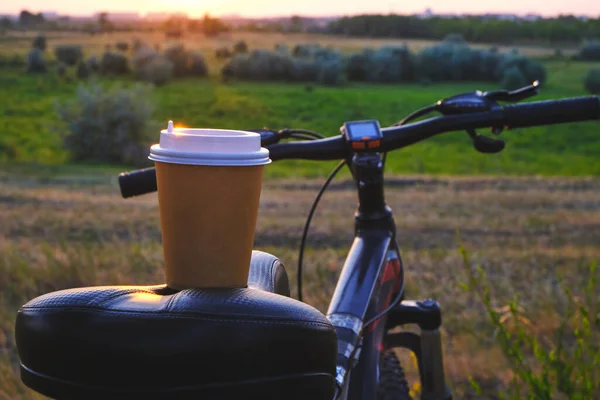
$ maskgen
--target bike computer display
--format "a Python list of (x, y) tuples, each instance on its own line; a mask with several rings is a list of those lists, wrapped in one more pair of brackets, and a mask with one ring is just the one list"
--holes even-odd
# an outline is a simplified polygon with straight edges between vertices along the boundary
[(380, 147), (381, 143), (382, 135), (380, 126), (378, 120), (367, 120), (363, 121), (345, 122), (341, 129), (342, 134), (350, 145), (353, 150), (367, 150), (369, 149), (374, 150)]

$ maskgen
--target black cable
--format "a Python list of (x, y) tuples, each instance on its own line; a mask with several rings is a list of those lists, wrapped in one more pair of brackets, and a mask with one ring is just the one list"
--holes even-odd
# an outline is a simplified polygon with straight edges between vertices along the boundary
[(324, 136), (316, 132), (308, 130), (300, 129), (285, 129), (284, 132), (288, 134), (292, 134), (297, 133), (304, 134), (313, 137), (317, 139), (322, 139), (325, 137)]
[(290, 135), (289, 133), (289, 138), (293, 138), (295, 139), (308, 141), (311, 140), (315, 140), (315, 137), (306, 134), (296, 133), (291, 133)]
[(438, 103), (425, 107), (410, 114), (402, 120), (394, 125), (395, 126), (400, 126), (405, 124), (411, 121), (424, 115), (437, 110), (438, 106)]
[(320, 200), (323, 194), (333, 179), (340, 170), (347, 162), (343, 159), (334, 169), (329, 175), (321, 188), (314, 201), (306, 221), (305, 224), (300, 246), (299, 256), (298, 261), (297, 280), (298, 296), (299, 301), (302, 301), (302, 267), (304, 248), (308, 232), (313, 215)]

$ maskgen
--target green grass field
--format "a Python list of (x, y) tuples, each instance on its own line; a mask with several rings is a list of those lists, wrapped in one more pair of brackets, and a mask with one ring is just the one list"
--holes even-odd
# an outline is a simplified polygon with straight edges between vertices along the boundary
[[(291, 84), (241, 83), (223, 84), (211, 79), (185, 79), (155, 89), (153, 99), (156, 106), (155, 120), (165, 123), (170, 119), (184, 126), (243, 129), (267, 126), (273, 128), (292, 127), (310, 129), (329, 135), (338, 134), (340, 125), (346, 120), (377, 119), (384, 125), (393, 124), (410, 112), (446, 96), (477, 89), (488, 90), (496, 89), (494, 84), (478, 83), (444, 84), (431, 86), (411, 85), (352, 85), (342, 88), (315, 87), (309, 92), (304, 85)], [(388, 159), (388, 170), (393, 173), (457, 174), (470, 175), (476, 174), (553, 175), (586, 176), (600, 174), (598, 123), (579, 123), (566, 125), (541, 127), (506, 132), (507, 149), (499, 155), (481, 155), (474, 151), (466, 134), (459, 132), (445, 135), (394, 153)], [(72, 96), (77, 84), (64, 82), (53, 76), (28, 76), (17, 70), (2, 70), (0, 74), (0, 127), (3, 133), (0, 137), (0, 158), (10, 162), (60, 164), (69, 159), (62, 150), (59, 136), (55, 131), (54, 101)], [(550, 79), (539, 98), (544, 99), (584, 95), (582, 81), (585, 72), (595, 65), (582, 63), (547, 62)], [(268, 167), (268, 176), (313, 176), (325, 174), (333, 164), (298, 161), (287, 161)]]

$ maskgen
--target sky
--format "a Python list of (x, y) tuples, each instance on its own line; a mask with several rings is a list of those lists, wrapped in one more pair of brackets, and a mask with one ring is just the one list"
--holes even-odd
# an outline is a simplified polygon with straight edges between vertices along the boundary
[(276, 16), (296, 14), (306, 16), (344, 15), (362, 13), (386, 13), (390, 12), (411, 14), (430, 8), (436, 13), (513, 13), (520, 14), (533, 13), (548, 16), (564, 14), (587, 15), (600, 18), (600, 0), (507, 0), (498, 1), (472, 0), (296, 0), (292, 1), (280, 0), (111, 0), (90, 0), (84, 1), (62, 0), (12, 0), (0, 0), (0, 13), (17, 13), (24, 8), (34, 12), (56, 11), (62, 14), (87, 15), (102, 11), (126, 12), (131, 11), (143, 13), (148, 12), (184, 12), (192, 16), (202, 16), (206, 11), (214, 15), (235, 14), (252, 17), (265, 16)]

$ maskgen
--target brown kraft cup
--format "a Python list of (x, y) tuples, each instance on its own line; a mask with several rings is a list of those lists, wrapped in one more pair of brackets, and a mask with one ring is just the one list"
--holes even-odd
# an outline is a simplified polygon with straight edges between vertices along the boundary
[[(169, 287), (178, 290), (189, 288), (229, 288), (246, 287), (248, 278), (259, 204), (264, 166), (268, 161), (268, 150), (260, 148), (260, 135), (247, 137), (252, 133), (230, 131), (189, 129), (182, 132), (169, 133), (161, 132), (161, 144), (153, 146), (150, 158), (155, 160), (161, 226), (166, 273), (166, 282)], [(169, 142), (169, 135), (178, 140), (174, 144)], [(241, 138), (245, 145), (235, 144)], [(186, 149), (178, 154), (177, 148)], [(201, 163), (214, 165), (197, 165)]]

